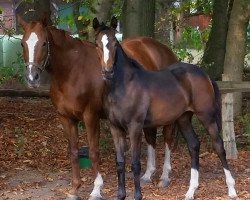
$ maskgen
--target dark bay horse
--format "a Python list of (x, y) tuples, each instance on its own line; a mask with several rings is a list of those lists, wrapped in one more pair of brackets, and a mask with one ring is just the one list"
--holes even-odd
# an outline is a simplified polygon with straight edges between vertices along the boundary
[(226, 182), (228, 187), (228, 195), (232, 198), (236, 197), (235, 182), (229, 170), (222, 139), (219, 134), (221, 130), (221, 104), (220, 93), (217, 84), (213, 81), (198, 67), (194, 65), (181, 62), (159, 71), (147, 71), (140, 66), (137, 62), (128, 57), (119, 43), (116, 38), (114, 29), (107, 27), (103, 27), (96, 36), (97, 51), (102, 63), (102, 73), (106, 83), (104, 98), (104, 105), (108, 118), (111, 123), (111, 130), (116, 150), (117, 159), (118, 189), (118, 199), (125, 199), (126, 195), (125, 184), (125, 161), (124, 148), (126, 133), (130, 138), (131, 147), (130, 145), (132, 163), (131, 167), (134, 175), (134, 180), (135, 188), (134, 199), (138, 200), (142, 199), (140, 183), (140, 178), (141, 166), (140, 161), (142, 129), (146, 128), (168, 125), (176, 121), (183, 135), (187, 142), (189, 151), (191, 158), (191, 175), (189, 188), (185, 196), (188, 199), (193, 199), (195, 191), (198, 187), (199, 183), (199, 154), (200, 144), (196, 134), (192, 126), (192, 117), (194, 113), (212, 138), (212, 142), (216, 152), (222, 163), (226, 178)]
[[(51, 76), (51, 83), (50, 94), (52, 102), (57, 111), (69, 144), (69, 152), (72, 169), (72, 188), (69, 195), (71, 199), (76, 199), (78, 188), (81, 186), (80, 171), (78, 159), (78, 128), (77, 126), (79, 121), (84, 121), (86, 128), (88, 141), (90, 149), (90, 157), (92, 161), (95, 177), (94, 188), (90, 195), (91, 199), (96, 199), (101, 198), (101, 189), (103, 182), (99, 167), (99, 151), (98, 147), (99, 141), (99, 120), (103, 116), (103, 107), (102, 96), (105, 86), (100, 69), (100, 62), (96, 50), (95, 44), (77, 39), (73, 38), (65, 31), (56, 29), (55, 27), (48, 27), (46, 17), (44, 20), (36, 22), (26, 22), (19, 16), (18, 21), (25, 31), (22, 40), (23, 54), (26, 65), (25, 77), (26, 81), (30, 87), (38, 87), (40, 84), (40, 76), (42, 71), (47, 70)], [(135, 42), (140, 42), (141, 48), (150, 53), (147, 49), (157, 48), (151, 52), (161, 58), (163, 62), (154, 62), (159, 69), (161, 63), (167, 63), (166, 59), (169, 55), (173, 55), (171, 63), (177, 60), (174, 54), (167, 48), (162, 48), (162, 45), (154, 40), (147, 38), (137, 38)], [(130, 53), (134, 47), (129, 45)], [(141, 63), (146, 67), (148, 63)], [(136, 59), (136, 53), (133, 58)]]
[[(132, 38), (129, 38), (122, 41), (122, 46), (126, 54), (130, 57), (134, 59), (148, 70), (156, 71), (162, 68), (178, 62), (177, 58), (173, 52), (169, 48), (153, 39), (148, 37), (136, 37)], [(147, 168), (144, 174), (141, 178), (142, 183), (147, 183), (152, 181), (151, 178), (156, 170), (156, 159), (155, 155), (156, 139), (156, 135), (157, 131), (156, 127), (151, 127), (149, 128), (144, 128), (143, 131), (148, 145), (147, 148)], [(171, 124), (163, 127), (163, 132), (165, 147), (165, 155), (163, 167), (162, 172), (158, 186), (161, 187), (165, 187), (170, 184), (170, 180), (169, 175), (171, 171), (170, 152), (171, 145), (173, 140), (172, 132), (174, 131), (175, 125)], [(99, 23), (98, 18), (94, 18), (93, 22), (93, 26), (96, 35), (103, 29), (108, 28), (104, 23)], [(118, 21), (114, 15), (111, 19), (110, 26), (109, 28), (115, 30), (116, 31)]]

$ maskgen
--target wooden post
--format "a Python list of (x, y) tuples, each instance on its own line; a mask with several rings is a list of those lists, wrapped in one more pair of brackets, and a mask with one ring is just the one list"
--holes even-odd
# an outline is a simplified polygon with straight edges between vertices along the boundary
[[(224, 144), (225, 152), (226, 150), (226, 155), (227, 159), (237, 159), (237, 155), (238, 153), (235, 140), (234, 123), (234, 119), (233, 100), (233, 93), (225, 93), (227, 94), (222, 94), (222, 132)], [(224, 74), (223, 79), (223, 81), (228, 81), (228, 79)]]

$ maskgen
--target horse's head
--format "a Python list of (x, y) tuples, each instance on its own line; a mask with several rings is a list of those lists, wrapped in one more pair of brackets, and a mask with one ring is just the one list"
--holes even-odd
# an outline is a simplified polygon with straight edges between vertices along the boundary
[(103, 23), (100, 24), (96, 17), (93, 21), (93, 27), (95, 31), (95, 39), (97, 51), (99, 58), (101, 62), (103, 72), (106, 74), (111, 73), (112, 75), (113, 70), (113, 66), (115, 61), (115, 57), (117, 45), (117, 40), (115, 36), (116, 32), (117, 22), (117, 20), (114, 16), (111, 21), (111, 23), (110, 27), (107, 26)]
[(49, 45), (48, 34), (46, 30), (47, 23), (47, 19), (42, 20), (38, 22), (31, 22), (29, 23), (25, 21), (19, 16), (18, 17), (18, 21), (24, 30), (24, 34), (21, 43), (23, 50), (23, 54), (26, 67), (25, 76), (25, 78), (29, 87), (38, 87), (40, 84), (40, 79), (41, 73), (45, 68), (48, 63), (49, 56), (50, 54)]

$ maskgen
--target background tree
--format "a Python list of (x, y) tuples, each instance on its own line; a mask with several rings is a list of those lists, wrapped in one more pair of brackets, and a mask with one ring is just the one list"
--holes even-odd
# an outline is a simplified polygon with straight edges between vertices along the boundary
[(153, 37), (154, 35), (155, 10), (155, 0), (149, 0), (145, 1), (141, 0), (124, 0), (122, 19), (123, 31), (123, 38), (142, 35), (145, 36), (149, 36)]
[[(51, 3), (50, 0), (44, 0), (42, 1), (38, 0), (26, 1), (22, 1), (20, 4), (19, 1), (15, 0), (14, 2), (17, 6), (18, 3), (18, 5), (16, 9), (16, 15), (18, 14), (23, 17), (26, 21), (36, 20), (40, 20), (42, 18), (46, 15), (48, 15), (49, 23), (50, 26), (52, 23), (52, 21), (50, 19), (51, 12), (50, 7)], [(21, 30), (19, 26), (17, 26), (16, 29), (17, 29), (17, 33), (20, 33)]]
[(105, 22), (110, 19), (112, 14), (111, 15), (112, 7), (114, 4), (115, 0), (97, 0), (94, 6), (95, 8), (96, 16), (100, 22)]
[(212, 26), (208, 41), (206, 45), (206, 46), (203, 57), (202, 64), (203, 67), (211, 77), (217, 80), (221, 78), (221, 75), (223, 71), (223, 67), (225, 54), (226, 41), (228, 25), (228, 10), (229, 0), (215, 0), (213, 4)]
[[(246, 54), (247, 28), (249, 23), (250, 15), (250, 0), (234, 0), (230, 18), (227, 36), (226, 45), (226, 50), (224, 66), (224, 76), (230, 81), (242, 81), (243, 70), (245, 54)], [(242, 102), (242, 93), (234, 93), (234, 112), (236, 115), (241, 114)]]

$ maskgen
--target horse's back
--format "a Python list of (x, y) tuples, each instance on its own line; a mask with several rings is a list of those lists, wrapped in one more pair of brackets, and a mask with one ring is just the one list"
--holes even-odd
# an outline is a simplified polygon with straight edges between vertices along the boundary
[(171, 49), (157, 41), (149, 37), (133, 37), (135, 38), (130, 38), (126, 39), (121, 43), (122, 47), (127, 55), (131, 58), (134, 59), (139, 63), (146, 69), (151, 70), (158, 70), (168, 66), (174, 63), (178, 62), (178, 60), (176, 56)]
[(207, 74), (199, 67), (195, 65), (186, 63), (179, 62), (170, 66), (168, 68), (178, 81), (185, 90), (187, 94), (191, 95), (191, 98), (194, 110), (200, 111), (205, 109), (205, 107), (210, 108), (208, 107), (213, 106), (215, 93), (214, 95), (214, 88), (211, 80)]

